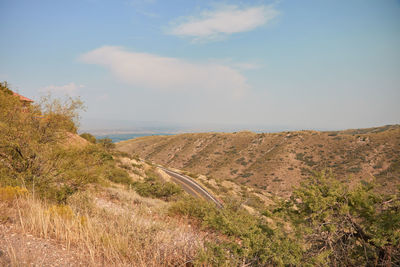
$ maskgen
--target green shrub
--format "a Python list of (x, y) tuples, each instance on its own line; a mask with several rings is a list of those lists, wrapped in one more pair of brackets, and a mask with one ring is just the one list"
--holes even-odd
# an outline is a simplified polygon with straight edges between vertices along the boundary
[(131, 179), (126, 171), (122, 169), (115, 167), (113, 168), (109, 168), (106, 170), (105, 171), (106, 178), (111, 181), (117, 183), (125, 184), (130, 185), (132, 184), (132, 179)]
[(259, 218), (250, 214), (235, 202), (225, 203), (224, 209), (219, 209), (212, 203), (190, 197), (188, 197), (172, 204), (169, 210), (170, 214), (178, 214), (195, 218), (200, 221), (202, 226), (207, 229), (216, 231), (226, 236), (222, 242), (216, 242), (206, 243), (205, 249), (201, 251), (197, 261), (199, 265), (229, 266), (248, 265), (266, 265), (267, 263), (280, 265), (287, 264), (300, 263), (301, 250), (298, 246), (296, 242), (291, 242), (286, 235), (279, 231), (274, 231)]
[(149, 179), (151, 178), (147, 178), (143, 181), (133, 183), (136, 192), (140, 195), (144, 197), (159, 198), (166, 200), (170, 200), (171, 198), (176, 196), (182, 193), (182, 189), (177, 185), (173, 183), (169, 182), (162, 182), (157, 180)]
[(347, 169), (348, 172), (353, 173), (357, 173), (361, 171), (362, 169), (362, 168), (358, 166), (359, 167), (354, 167)]
[(206, 202), (206, 201), (189, 196), (184, 197), (178, 201), (173, 203), (169, 209), (170, 214), (175, 215), (177, 214), (186, 216), (202, 220), (208, 214), (217, 212), (215, 205), (212, 203)]
[(303, 161), (304, 153), (297, 153), (296, 155), (296, 159), (302, 161)]
[(97, 142), (99, 144), (104, 148), (108, 150), (110, 150), (114, 148), (115, 148), (115, 144), (111, 141), (113, 140), (109, 138), (104, 138), (102, 139), (98, 139)]
[(22, 186), (35, 193), (35, 195), (56, 202), (65, 203), (69, 196), (80, 190), (84, 190), (87, 184), (96, 183), (108, 179), (126, 183), (127, 175), (118, 170), (110, 152), (104, 144), (97, 145), (91, 144), (83, 146), (70, 146), (69, 141), (71, 137), (71, 133), (75, 133), (77, 128), (78, 112), (82, 105), (80, 99), (53, 100), (49, 97), (45, 98), (37, 105), (33, 104), (25, 105), (16, 97), (11, 94), (6, 84), (0, 83), (0, 186)]
[(89, 133), (82, 133), (80, 136), (85, 139), (91, 143), (96, 144), (97, 140), (96, 141), (96, 137)]
[[(231, 266), (244, 265), (261, 266), (259, 265), (288, 266), (380, 266), (389, 265), (396, 266), (400, 264), (400, 190), (397, 196), (382, 196), (375, 193), (371, 184), (365, 181), (352, 189), (329, 174), (323, 172), (317, 173), (307, 179), (296, 189), (289, 200), (283, 200), (274, 207), (266, 210), (262, 216), (252, 215), (235, 203), (225, 203), (224, 209), (217, 209), (213, 204), (192, 198), (186, 198), (172, 204), (169, 211), (172, 214), (178, 214), (194, 218), (205, 228), (226, 236), (219, 241), (207, 243), (197, 259), (199, 265)], [(273, 220), (264, 220), (265, 216)]]
[(161, 179), (155, 171), (154, 167), (145, 171), (146, 177), (143, 181), (138, 181), (133, 183), (136, 192), (140, 195), (144, 197), (160, 198), (166, 200), (170, 200), (175, 197), (182, 193), (181, 187), (171, 182), (167, 182)]
[(140, 169), (144, 168), (143, 167), (143, 165), (142, 164), (138, 164), (132, 163), (132, 165), (131, 163), (132, 167)]
[(324, 261), (332, 266), (367, 266), (400, 265), (400, 192), (395, 196), (382, 196), (375, 193), (372, 185), (364, 181), (352, 190), (345, 184), (334, 178), (331, 173), (322, 173), (316, 174), (305, 181), (294, 192), (289, 201), (283, 201), (273, 212), (284, 216), (280, 217), (291, 224), (302, 247), (306, 248), (303, 255), (303, 261), (317, 265)]

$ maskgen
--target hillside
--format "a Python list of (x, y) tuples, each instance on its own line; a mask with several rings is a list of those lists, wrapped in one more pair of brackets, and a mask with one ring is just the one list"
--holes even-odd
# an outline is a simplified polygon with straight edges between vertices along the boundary
[[(179, 216), (171, 216), (169, 210), (176, 200), (171, 202), (170, 194), (160, 194), (161, 190), (155, 191), (149, 190), (145, 181), (150, 175), (155, 179), (160, 179), (158, 172), (153, 171), (152, 166), (127, 157), (114, 155), (120, 168), (127, 170), (130, 178), (126, 180), (105, 181), (101, 184), (94, 183), (68, 197), (64, 203), (58, 203), (43, 201), (27, 190), (20, 187), (0, 186), (0, 266), (79, 266), (83, 265), (94, 266), (170, 266), (180, 265), (192, 260), (204, 246), (204, 242), (216, 240), (213, 236)], [(125, 187), (125, 183), (132, 180), (137, 182), (142, 187)], [(124, 177), (121, 172), (116, 178)]]
[[(207, 242), (217, 242), (214, 234), (203, 230), (191, 220), (180, 216), (179, 210), (169, 211), (181, 202), (191, 200), (180, 187), (168, 181), (155, 167), (113, 150), (113, 144), (107, 139), (98, 140), (89, 134), (77, 135), (77, 123), (78, 111), (82, 103), (77, 99), (46, 99), (40, 104), (24, 102), (8, 88), (8, 83), (0, 83), (0, 266), (176, 266), (195, 261)], [(196, 206), (209, 205), (200, 201)]]
[[(396, 169), (397, 144), (391, 140), (398, 135), (398, 127), (368, 130), (364, 135), (352, 137), (352, 133), (316, 133), (312, 132), (259, 135), (251, 133), (225, 134), (196, 134), (157, 139), (165, 144), (154, 144), (153, 157), (172, 149), (170, 161), (179, 160), (184, 151), (191, 159), (188, 165), (195, 170), (203, 164), (211, 170), (230, 171), (230, 161), (236, 162), (237, 174), (254, 172), (244, 180), (207, 176), (175, 169), (161, 167), (134, 154), (117, 151), (110, 139), (97, 139), (87, 132), (77, 136), (77, 109), (82, 105), (78, 98), (65, 101), (47, 99), (42, 105), (23, 102), (9, 90), (6, 83), (0, 83), (0, 266), (9, 266), (259, 266), (341, 266), (389, 266), (400, 265), (400, 194), (386, 195), (374, 191), (373, 185), (364, 181), (352, 187), (340, 182), (328, 172), (320, 172), (312, 175), (293, 191), (291, 199), (275, 196), (264, 189), (247, 186), (249, 180), (263, 165), (263, 157), (278, 170), (289, 155), (298, 161), (296, 169), (303, 168), (300, 164), (315, 166), (317, 159), (309, 156), (311, 149), (333, 138), (331, 146), (343, 149), (354, 137), (358, 153), (373, 153), (360, 149), (371, 145), (374, 153), (369, 157), (381, 160), (380, 173), (388, 182)], [(206, 202), (201, 190), (211, 192), (214, 202)], [(197, 190), (188, 190), (189, 184), (194, 185), (197, 181)], [(389, 152), (393, 152), (392, 161), (388, 166)], [(142, 143), (144, 152), (149, 153), (147, 145)], [(299, 151), (299, 144), (308, 145)], [(153, 138), (138, 139), (147, 142)], [(194, 149), (199, 153), (187, 153)], [(334, 142), (345, 142), (340, 146)], [(317, 143), (314, 136), (320, 136)], [(181, 148), (174, 146), (174, 140)]]
[(293, 187), (314, 171), (329, 169), (333, 171), (334, 175), (352, 184), (360, 180), (370, 181), (374, 176), (382, 191), (393, 192), (396, 184), (400, 184), (400, 125), (394, 125), (365, 129), (359, 129), (330, 132), (304, 131), (273, 133), (262, 133), (258, 134), (250, 132), (224, 133), (200, 133), (182, 134), (170, 136), (155, 136), (143, 137), (117, 143), (117, 150), (136, 154), (145, 159), (167, 166), (221, 180), (232, 180), (240, 184), (256, 187), (281, 196), (287, 196)]

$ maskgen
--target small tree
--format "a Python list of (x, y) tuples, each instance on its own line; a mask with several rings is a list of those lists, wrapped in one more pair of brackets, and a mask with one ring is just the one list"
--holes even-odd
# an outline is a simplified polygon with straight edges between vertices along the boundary
[(113, 140), (109, 138), (104, 138), (102, 139), (98, 139), (97, 142), (99, 144), (105, 148), (107, 150), (109, 150), (115, 148), (115, 144), (111, 141)]
[(297, 188), (289, 201), (282, 202), (275, 212), (280, 214), (293, 225), (296, 236), (306, 249), (304, 255), (305, 260), (314, 264), (320, 264), (327, 261), (333, 266), (383, 266), (400, 265), (400, 195), (383, 197), (375, 192), (372, 184), (364, 182), (353, 189), (333, 177), (331, 173), (322, 172), (316, 174), (308, 179)]
[(64, 101), (45, 98), (37, 105), (30, 105), (25, 108), (18, 98), (8, 92), (7, 84), (1, 83), (0, 98), (0, 186), (9, 185), (17, 185), (22, 186), (42, 197), (64, 203), (68, 197), (75, 192), (84, 188), (86, 184), (113, 178), (117, 174), (121, 177), (125, 176), (123, 171), (118, 172), (112, 156), (103, 146), (93, 144), (78, 146), (68, 146), (71, 133), (76, 133), (79, 110), (83, 107), (81, 100), (69, 98)]

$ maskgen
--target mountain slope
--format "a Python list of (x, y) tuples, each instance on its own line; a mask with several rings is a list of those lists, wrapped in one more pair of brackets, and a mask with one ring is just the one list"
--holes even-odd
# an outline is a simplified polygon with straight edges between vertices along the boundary
[(395, 184), (399, 184), (400, 164), (400, 129), (399, 125), (363, 129), (349, 130), (334, 132), (303, 131), (274, 133), (264, 133), (258, 134), (250, 132), (226, 133), (203, 133), (183, 134), (171, 136), (155, 136), (143, 137), (117, 143), (117, 149), (130, 153), (136, 153), (141, 157), (163, 165), (224, 180), (232, 179), (236, 182), (260, 188), (279, 195), (287, 195), (291, 192), (291, 188), (315, 170), (331, 169), (335, 175), (352, 183), (361, 180), (370, 180), (375, 177), (382, 190), (389, 192), (393, 189)]

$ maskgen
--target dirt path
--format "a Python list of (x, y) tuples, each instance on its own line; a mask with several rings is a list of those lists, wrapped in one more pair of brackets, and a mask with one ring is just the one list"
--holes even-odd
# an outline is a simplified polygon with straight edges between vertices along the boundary
[(85, 257), (84, 255), (80, 255), (79, 252), (73, 249), (68, 250), (66, 247), (52, 240), (47, 239), (37, 238), (31, 235), (22, 233), (20, 232), (11, 225), (0, 224), (0, 266), (44, 266), (48, 267), (53, 266), (88, 266), (89, 264), (87, 260), (82, 260), (82, 256)]

